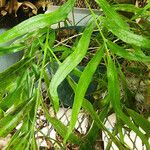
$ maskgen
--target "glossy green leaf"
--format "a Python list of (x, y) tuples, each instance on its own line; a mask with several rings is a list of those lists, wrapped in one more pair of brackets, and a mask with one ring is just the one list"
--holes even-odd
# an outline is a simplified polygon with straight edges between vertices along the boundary
[(29, 100), (28, 104), (26, 101), (19, 105), (8, 113), (7, 115), (3, 117), (0, 121), (0, 135), (1, 137), (5, 137), (9, 132), (10, 134), (10, 131), (16, 127), (21, 121), (31, 108), (32, 106), (32, 102), (34, 101), (30, 100)]
[(51, 13), (45, 14), (41, 14), (24, 21), (18, 25), (7, 31), (0, 35), (0, 44), (3, 43), (5, 43), (27, 33), (35, 31), (41, 28), (43, 28), (59, 22), (67, 18), (68, 13), (69, 13), (74, 5), (75, 1), (76, 0), (68, 0), (66, 3), (57, 10)]
[(95, 122), (97, 124), (97, 128), (98, 127), (102, 130), (107, 132), (107, 133), (115, 144), (117, 145), (119, 149), (128, 150), (129, 150), (129, 148), (122, 144), (121, 141), (120, 141), (109, 131), (108, 130), (104, 125), (99, 118), (99, 117), (95, 111), (93, 107), (90, 103), (91, 102), (89, 102), (86, 100), (84, 100), (83, 103), (82, 107), (83, 105), (83, 107), (89, 114)]
[(127, 30), (129, 30), (129, 26), (127, 24), (121, 17), (122, 16), (118, 16), (120, 15), (113, 9), (113, 6), (112, 8), (106, 0), (95, 0), (103, 11), (106, 16), (108, 19), (109, 20), (113, 20), (114, 24), (118, 25), (118, 26), (123, 28)]
[[(106, 57), (108, 58), (107, 75), (108, 81), (108, 88), (109, 96), (111, 100), (113, 107), (114, 105), (114, 110), (115, 110), (117, 114), (122, 110), (121, 108), (120, 97), (121, 99), (120, 95), (120, 91), (119, 84), (118, 80), (117, 71), (113, 62), (110, 56)], [(114, 90), (115, 88), (115, 92)]]
[(136, 124), (142, 128), (146, 133), (148, 136), (149, 138), (150, 136), (150, 122), (139, 114), (133, 110), (131, 109), (126, 108), (128, 113), (132, 118)]
[(66, 136), (66, 140), (68, 138), (74, 128), (75, 125), (78, 118), (78, 115), (80, 111), (84, 97), (86, 92), (89, 85), (92, 80), (94, 74), (103, 56), (104, 52), (104, 48), (102, 47), (101, 47), (90, 61), (85, 68), (79, 80), (77, 87), (76, 86), (74, 101), (72, 111), (71, 119), (68, 132)]
[(57, 89), (60, 84), (73, 69), (79, 64), (84, 57), (87, 51), (89, 44), (90, 40), (94, 25), (92, 24), (94, 23), (90, 23), (86, 28), (78, 44), (73, 53), (69, 55), (59, 67), (57, 71), (51, 81), (50, 86), (50, 93), (52, 98), (55, 111), (58, 111), (59, 107), (59, 100), (58, 96)]
[(22, 50), (26, 47), (22, 45), (16, 45), (14, 46), (4, 47), (0, 47), (0, 55), (8, 54), (9, 53), (14, 53)]
[(110, 41), (107, 41), (108, 46), (112, 52), (119, 56), (124, 58), (128, 60), (130, 60), (142, 62), (150, 62), (150, 56), (145, 56), (147, 55), (137, 53), (136, 51), (130, 52), (127, 50), (126, 50), (122, 47), (118, 45), (117, 44)]
[(113, 7), (113, 8), (118, 11), (123, 11), (127, 12), (138, 13), (142, 12), (143, 9), (136, 6), (132, 4), (116, 4), (111, 6)]
[(141, 47), (145, 48), (150, 49), (150, 39), (141, 35), (138, 35), (132, 32), (127, 30), (124, 28), (119, 26), (111, 19), (105, 18), (104, 21), (104, 25), (115, 35), (120, 39), (125, 42), (129, 44), (131, 44)]
[[(95, 122), (97, 127), (103, 131), (106, 131), (109, 136), (110, 136), (113, 141), (119, 148), (124, 149), (124, 148), (129, 149), (129, 148), (124, 147), (120, 141), (113, 135), (112, 136), (111, 131), (110, 133), (102, 122), (99, 117), (101, 117), (101, 119), (105, 119), (103, 118), (104, 116), (101, 116), (102, 114), (104, 115), (104, 114), (103, 112), (100, 116), (98, 116), (90, 102), (88, 100), (84, 99), (82, 105), (82, 106), (92, 118)], [(74, 91), (75, 93), (77, 86), (77, 84), (73, 81), (75, 80), (72, 80), (69, 76), (69, 80), (68, 80), (70, 84), (70, 85)]]
[[(47, 109), (44, 103), (42, 101), (42, 107), (43, 105), (42, 109), (43, 107), (44, 113), (45, 115), (47, 120), (48, 120), (50, 124), (52, 124), (55, 129), (57, 132), (58, 133), (59, 133), (64, 139), (67, 132), (67, 128), (61, 121), (54, 117), (51, 117), (50, 114), (49, 114)], [(69, 138), (69, 141), (73, 142), (75, 144), (80, 144), (81, 140), (73, 133), (72, 133)]]
[(8, 68), (8, 69), (1, 73), (0, 74), (0, 91), (1, 91), (7, 87), (7, 86), (15, 81), (17, 77), (21, 75), (26, 69), (27, 67), (28, 69), (29, 65), (31, 62), (33, 58), (31, 59), (26, 58), (24, 59), (23, 59), (18, 62), (12, 66)]
[(124, 121), (125, 125), (126, 123), (128, 127), (129, 125), (129, 128), (133, 130), (142, 140), (145, 145), (149, 150), (150, 146), (147, 139), (143, 133), (139, 131), (139, 130), (131, 121), (123, 112), (121, 106), (120, 98), (121, 100), (120, 94), (119, 79), (118, 80), (117, 70), (114, 63), (113, 62), (110, 56), (110, 55), (107, 56), (108, 62), (107, 70), (108, 86), (108, 91), (112, 105), (117, 116), (118, 117), (123, 121)]
[(97, 2), (104, 12), (106, 16), (104, 20), (104, 26), (106, 26), (112, 33), (125, 42), (131, 44), (141, 47), (144, 47), (149, 49), (150, 47), (150, 39), (145, 37), (144, 36), (135, 34), (129, 30), (129, 26), (127, 26), (127, 25), (124, 21), (116, 12), (105, 0), (96, 0), (96, 2)]

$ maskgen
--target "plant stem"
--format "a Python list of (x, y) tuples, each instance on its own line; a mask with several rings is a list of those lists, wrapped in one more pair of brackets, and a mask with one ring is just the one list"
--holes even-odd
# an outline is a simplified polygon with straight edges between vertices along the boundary
[(44, 47), (44, 51), (43, 49), (44, 53), (44, 57), (42, 62), (42, 66), (41, 70), (40, 77), (37, 90), (36, 99), (35, 109), (34, 113), (34, 117), (32, 127), (32, 136), (34, 136), (34, 127), (36, 123), (36, 117), (38, 108), (40, 104), (41, 92), (41, 87), (42, 79), (44, 72), (45, 65), (47, 53), (48, 47), (49, 33), (49, 29), (48, 27), (47, 32), (46, 41)]

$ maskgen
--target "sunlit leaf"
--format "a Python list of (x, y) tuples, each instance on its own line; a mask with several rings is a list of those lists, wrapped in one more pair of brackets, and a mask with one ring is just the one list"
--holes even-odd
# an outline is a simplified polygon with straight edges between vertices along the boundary
[(18, 25), (7, 31), (0, 35), (0, 44), (3, 43), (5, 43), (22, 35), (27, 33), (32, 32), (41, 28), (43, 28), (59, 22), (64, 20), (67, 16), (68, 14), (71, 10), (74, 5), (75, 1), (76, 0), (68, 0), (66, 3), (57, 10), (51, 13), (45, 14), (41, 14), (24, 21)]
[(4, 47), (0, 47), (0, 55), (8, 54), (9, 53), (13, 53), (23, 50), (24, 47), (25, 49), (25, 46), (21, 45), (17, 45), (19, 46), (16, 45), (14, 46)]
[(50, 93), (53, 100), (53, 104), (56, 112), (59, 108), (59, 100), (58, 96), (57, 89), (60, 84), (73, 69), (79, 64), (85, 55), (87, 51), (89, 44), (90, 40), (94, 25), (92, 24), (94, 23), (90, 23), (87, 27), (83, 33), (83, 34), (78, 44), (73, 53), (69, 55), (59, 67), (57, 71), (51, 81), (50, 86)]
[(91, 81), (92, 81), (93, 75), (97, 68), (103, 56), (104, 52), (104, 48), (103, 47), (98, 50), (98, 51), (87, 65), (84, 70), (83, 73), (82, 73), (77, 86), (76, 88), (74, 101), (72, 111), (71, 119), (69, 128), (68, 132), (66, 136), (66, 140), (68, 138), (72, 131), (76, 123), (82, 104), (86, 91)]
[(113, 9), (113, 6), (112, 8), (106, 0), (95, 0), (102, 9), (104, 13), (108, 19), (109, 20), (113, 20), (114, 24), (118, 25), (119, 27), (123, 27), (124, 29), (129, 30), (129, 28), (127, 24), (121, 17), (122, 16), (118, 16), (120, 15)]
[(21, 121), (31, 108), (32, 106), (32, 102), (34, 101), (30, 100), (29, 100), (28, 104), (26, 101), (19, 105), (11, 111), (5, 116), (0, 120), (0, 135), (1, 137), (5, 137), (8, 133), (11, 133), (9, 132), (13, 130), (11, 129), (14, 129)]
[(144, 47), (149, 49), (150, 47), (150, 39), (147, 38), (143, 36), (135, 34), (129, 30), (129, 26), (127, 26), (127, 25), (124, 21), (116, 12), (105, 0), (96, 0), (96, 1), (102, 9), (104, 12), (104, 13), (106, 16), (104, 20), (104, 26), (105, 26), (114, 34), (119, 38), (125, 42), (131, 44), (141, 47)]
[(138, 13), (142, 12), (143, 9), (135, 6), (136, 5), (130, 4), (116, 4), (111, 6), (113, 7), (113, 8), (118, 11), (123, 11), (127, 12)]
[(132, 32), (127, 30), (124, 28), (119, 26), (111, 19), (105, 18), (104, 21), (105, 26), (115, 35), (120, 39), (125, 42), (129, 44), (131, 44), (141, 47), (145, 48), (150, 49), (150, 39), (141, 35), (138, 35)]
[(131, 52), (133, 51), (130, 52), (122, 47), (118, 45), (117, 44), (110, 41), (107, 41), (108, 45), (108, 46), (112, 52), (119, 56), (120, 56), (126, 59), (135, 61), (144, 62), (150, 62), (150, 56), (147, 56), (143, 54), (139, 54), (135, 51)]
[(31, 59), (26, 58), (24, 59), (23, 59), (18, 62), (12, 66), (8, 68), (8, 69), (1, 73), (0, 74), (0, 91), (2, 91), (4, 89), (9, 85), (15, 81), (17, 77), (21, 75), (26, 69), (27, 67), (28, 69), (29, 65), (31, 62), (33, 58)]
[(111, 102), (115, 112), (117, 116), (118, 117), (126, 124), (140, 137), (148, 149), (150, 148), (149, 142), (148, 141), (144, 134), (141, 132), (139, 130), (131, 121), (123, 112), (121, 106), (120, 98), (121, 100), (120, 93), (120, 89), (119, 84), (118, 80), (119, 81), (117, 73), (117, 70), (114, 63), (111, 58), (109, 54), (107, 57), (108, 61), (107, 73), (108, 83), (108, 90)]
[[(115, 136), (111, 134), (105, 126), (100, 119), (104, 120), (102, 119), (104, 119), (103, 117), (105, 116), (101, 116), (105, 114), (104, 112), (99, 116), (98, 116), (93, 107), (93, 106), (88, 100), (84, 99), (82, 105), (82, 106), (92, 118), (95, 122), (96, 126), (103, 131), (106, 131), (116, 145), (120, 148), (125, 148), (122, 144)], [(69, 80), (70, 85), (75, 92), (77, 85), (70, 77)], [(128, 148), (126, 148), (126, 149), (130, 149)], [(82, 148), (82, 145), (81, 146)]]

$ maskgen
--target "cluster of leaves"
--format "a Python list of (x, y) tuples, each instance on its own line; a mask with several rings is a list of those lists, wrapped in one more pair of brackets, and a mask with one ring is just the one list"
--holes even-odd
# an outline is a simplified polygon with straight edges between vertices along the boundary
[[(8, 144), (6, 149), (38, 149), (35, 137), (36, 125), (36, 119), (38, 108), (41, 107), (48, 121), (63, 138), (65, 143), (67, 141), (80, 146), (80, 149), (89, 149), (93, 146), (100, 131), (106, 132), (119, 149), (130, 149), (124, 141), (124, 137), (122, 129), (126, 126), (140, 137), (145, 146), (150, 149), (148, 140), (150, 136), (150, 123), (142, 116), (138, 113), (133, 105), (134, 97), (127, 84), (122, 65), (122, 61), (132, 61), (143, 65), (148, 71), (150, 59), (149, 52), (150, 47), (149, 22), (147, 19), (149, 15), (150, 0), (144, 8), (138, 8), (130, 4), (121, 4), (111, 5), (104, 0), (95, 0), (104, 13), (99, 16), (95, 14), (87, 3), (91, 12), (93, 20), (87, 25), (82, 34), (79, 34), (70, 48), (62, 44), (63, 42), (56, 44), (56, 30), (50, 28), (51, 25), (65, 20), (68, 14), (74, 6), (75, 0), (69, 0), (57, 10), (51, 13), (38, 15), (27, 20), (0, 35), (0, 55), (11, 53), (24, 50), (24, 54), (21, 60), (0, 74), (0, 137), (6, 137), (19, 123), (23, 125), (16, 131)], [(56, 113), (59, 109), (59, 105), (60, 99), (58, 91), (59, 86), (66, 78), (74, 93), (74, 100), (72, 108), (72, 113), (69, 127), (62, 124), (58, 119), (51, 116), (48, 111), (42, 95), (42, 86), (44, 82), (50, 101)], [(105, 83), (104, 89), (108, 92), (104, 98), (98, 98), (95, 105), (86, 99), (85, 94), (95, 74), (100, 67), (100, 70), (103, 63), (105, 70), (103, 78)], [(93, 123), (87, 134), (82, 139), (73, 132), (81, 107), (89, 114), (93, 121)], [(115, 132), (111, 133), (104, 125), (105, 119), (108, 115), (115, 112), (117, 118), (117, 122), (114, 128)], [(83, 71), (79, 70), (78, 67), (82, 60), (91, 52), (87, 50), (93, 41), (98, 46), (94, 55), (87, 63), (83, 63)], [(132, 18), (127, 18), (118, 14), (117, 11), (121, 11), (132, 13)], [(2, 44), (17, 38), (10, 46), (3, 47)], [(50, 67), (50, 72), (48, 68), (53, 63), (59, 64), (57, 68)], [(78, 82), (69, 74), (71, 73), (79, 78)], [(140, 128), (144, 130), (145, 134), (138, 129)], [(60, 52), (62, 57), (57, 57)], [(136, 21), (140, 19), (140, 24)], [(119, 137), (115, 137), (118, 133)], [(107, 148), (109, 149), (110, 144)]]

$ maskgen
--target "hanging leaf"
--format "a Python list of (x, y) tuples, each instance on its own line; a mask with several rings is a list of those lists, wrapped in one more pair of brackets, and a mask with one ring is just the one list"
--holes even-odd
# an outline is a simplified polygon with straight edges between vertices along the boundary
[(96, 0), (96, 1), (102, 9), (104, 13), (106, 16), (103, 21), (104, 21), (104, 26), (105, 26), (115, 35), (123, 41), (127, 43), (135, 45), (141, 47), (148, 48), (149, 50), (150, 46), (150, 39), (140, 35), (135, 34), (131, 31), (129, 30), (129, 26), (125, 22), (116, 12), (106, 1), (107, 0)]
[(5, 116), (0, 120), (0, 136), (3, 137), (4, 137), (11, 132), (13, 128), (14, 129), (21, 121), (28, 112), (31, 109), (33, 100), (31, 98), (28, 102), (28, 104), (26, 101), (22, 103), (15, 108), (11, 111)]
[(115, 43), (111, 42), (112, 41), (107, 41), (108, 46), (113, 53), (128, 60), (130, 60), (142, 62), (150, 62), (150, 56), (147, 56), (143, 54), (137, 53), (137, 51), (130, 52), (127, 50), (126, 50), (122, 47), (121, 47)]
[(145, 131), (147, 136), (150, 137), (150, 122), (146, 119), (142, 117), (142, 116), (133, 110), (131, 109), (126, 108), (127, 110), (127, 111), (137, 125), (138, 125)]
[(59, 100), (58, 96), (57, 89), (60, 84), (73, 69), (79, 64), (84, 57), (87, 51), (89, 44), (94, 25), (93, 23), (90, 23), (86, 28), (78, 44), (73, 53), (69, 55), (59, 67), (57, 71), (51, 81), (50, 86), (49, 88), (50, 92), (52, 98), (55, 111), (58, 111), (59, 107)]
[[(51, 124), (53, 125), (55, 129), (58, 133), (59, 134), (60, 134), (64, 139), (67, 131), (67, 128), (61, 121), (56, 118), (50, 116), (48, 111), (44, 103), (42, 101), (42, 106), (44, 107), (42, 107), (44, 111), (44, 113), (46, 117), (46, 118), (50, 123)], [(81, 140), (73, 133), (72, 133), (69, 138), (69, 141), (73, 142), (75, 144), (80, 144)]]
[(0, 47), (0, 55), (4, 55), (5, 54), (17, 52), (22, 50), (26, 47), (24, 46), (19, 44), (19, 45), (12, 46), (6, 47)]
[(67, 135), (66, 134), (66, 139), (68, 138), (74, 128), (75, 125), (78, 118), (78, 115), (80, 111), (84, 97), (87, 89), (91, 81), (92, 81), (93, 75), (95, 72), (103, 56), (104, 52), (104, 48), (102, 47), (101, 47), (90, 61), (85, 68), (83, 72), (84, 73), (82, 73), (77, 86), (75, 91), (75, 95), (72, 111), (71, 119)]
[(126, 123), (128, 127), (129, 125), (129, 128), (133, 130), (142, 140), (148, 149), (150, 148), (149, 142), (148, 141), (144, 134), (141, 132), (139, 130), (131, 121), (123, 112), (121, 106), (120, 98), (121, 100), (120, 93), (119, 82), (117, 81), (119, 81), (117, 73), (117, 70), (114, 63), (113, 62), (109, 54), (107, 57), (108, 63), (107, 70), (108, 86), (108, 91), (111, 102), (115, 112), (117, 116), (118, 117), (123, 121), (124, 121), (125, 125)]
[(141, 13), (143, 9), (136, 6), (132, 4), (116, 4), (111, 6), (113, 7), (113, 8), (118, 11), (122, 11), (136, 13)]
[[(84, 99), (82, 105), (82, 106), (92, 118), (95, 122), (95, 128), (96, 126), (103, 131), (106, 131), (109, 136), (110, 136), (112, 140), (119, 148), (124, 149), (124, 148), (128, 150), (130, 149), (128, 148), (121, 143), (113, 134), (112, 135), (110, 131), (108, 131), (108, 130), (100, 119), (101, 118), (102, 120), (106, 118), (102, 118), (105, 116), (105, 111), (99, 116), (98, 116), (93, 107), (93, 106), (88, 100)], [(74, 91), (75, 93), (77, 86), (77, 85), (71, 78), (67, 78), (70, 80), (68, 80), (70, 84), (70, 85)], [(81, 147), (83, 146), (83, 147), (87, 145), (83, 145), (81, 143)], [(69, 137), (70, 139), (71, 134)], [(87, 147), (86, 148), (87, 150)]]
[(145, 48), (150, 49), (150, 39), (141, 35), (134, 34), (133, 32), (129, 31), (124, 28), (119, 26), (111, 19), (109, 19), (105, 18), (104, 21), (104, 25), (115, 35), (120, 39), (125, 42), (129, 44), (131, 44), (141, 47)]
[(126, 29), (124, 30), (129, 30), (129, 26), (127, 24), (121, 17), (114, 9), (113, 7), (109, 5), (109, 3), (105, 0), (95, 0), (103, 11), (107, 19), (108, 17), (108, 20), (113, 20), (114, 24), (115, 24), (120, 27)]
[(46, 14), (42, 14), (29, 18), (31, 19), (26, 20), (9, 30), (0, 35), (0, 44), (5, 43), (14, 39), (17, 37), (18, 37), (27, 33), (35, 31), (41, 28), (43, 28), (59, 22), (67, 18), (68, 13), (71, 11), (73, 6), (74, 6), (75, 0), (68, 0), (65, 4), (55, 11), (51, 13)]

